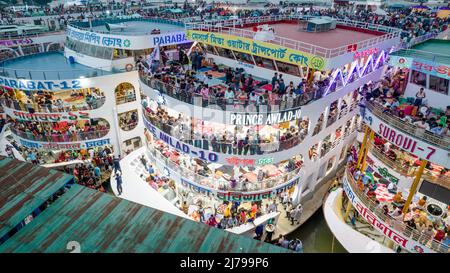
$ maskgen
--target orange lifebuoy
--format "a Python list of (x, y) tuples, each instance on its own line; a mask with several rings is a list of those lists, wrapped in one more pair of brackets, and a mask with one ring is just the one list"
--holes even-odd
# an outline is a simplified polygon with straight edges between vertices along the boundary
[(127, 72), (128, 71), (131, 71), (133, 69), (133, 65), (131, 64), (126, 64), (125, 68)]

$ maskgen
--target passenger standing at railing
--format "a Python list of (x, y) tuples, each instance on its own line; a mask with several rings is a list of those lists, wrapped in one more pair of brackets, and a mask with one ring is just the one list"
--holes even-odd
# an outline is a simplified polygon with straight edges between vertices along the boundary
[(414, 105), (420, 107), (422, 104), (423, 99), (426, 97), (426, 92), (425, 94), (424, 88), (419, 88), (421, 89), (417, 92), (415, 96), (416, 98), (414, 102)]
[(273, 77), (272, 78), (271, 82), (272, 88), (273, 91), (275, 88), (275, 86), (278, 80), (278, 74), (279, 73), (275, 72)]
[(426, 246), (428, 243), (433, 237), (434, 236), (433, 227), (432, 225), (428, 225), (428, 227), (421, 232), (421, 237), (420, 235), (419, 243), (420, 243)]

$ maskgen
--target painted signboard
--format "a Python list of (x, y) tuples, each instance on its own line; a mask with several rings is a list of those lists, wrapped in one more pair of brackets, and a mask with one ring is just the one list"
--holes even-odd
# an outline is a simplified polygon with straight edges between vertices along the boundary
[(21, 45), (26, 45), (33, 44), (33, 39), (29, 38), (19, 38), (21, 39), (5, 40), (1, 40), (0, 43), (0, 47), (2, 46), (9, 47), (13, 47)]
[(10, 88), (23, 90), (30, 91), (45, 90), (49, 91), (56, 90), (66, 90), (79, 89), (87, 87), (87, 83), (88, 83), (87, 79), (81, 80), (66, 80), (62, 81), (42, 80), (11, 79), (13, 78), (0, 77), (0, 86)]
[(300, 107), (295, 109), (292, 109), (275, 113), (231, 113), (230, 118), (230, 124), (235, 125), (253, 126), (260, 125), (269, 125), (281, 123), (301, 119), (301, 111)]
[(353, 206), (364, 219), (368, 223), (385, 236), (403, 248), (411, 252), (418, 253), (434, 253), (434, 251), (423, 245), (405, 236), (400, 232), (396, 230), (389, 224), (380, 219), (380, 218), (364, 205), (364, 204), (354, 192), (346, 175), (343, 175), (343, 188), (348, 198), (352, 201)]
[(16, 119), (24, 121), (52, 122), (66, 121), (89, 120), (90, 118), (89, 113), (80, 111), (69, 112), (65, 113), (31, 113), (20, 111), (10, 109), (5, 107), (4, 110), (7, 115)]
[(296, 177), (285, 183), (271, 189), (269, 189), (251, 192), (242, 192), (224, 191), (207, 188), (194, 182), (181, 178), (181, 184), (183, 187), (200, 194), (217, 199), (224, 201), (249, 202), (260, 201), (264, 199), (269, 199), (273, 198), (277, 196), (281, 193), (290, 189), (297, 185), (299, 182), (299, 177)]
[(196, 41), (207, 44), (224, 48), (258, 56), (279, 61), (296, 65), (305, 66), (315, 69), (321, 70), (326, 67), (326, 60), (322, 57), (303, 52), (289, 48), (266, 42), (259, 41), (247, 38), (227, 35), (218, 33), (211, 33), (203, 31), (191, 30), (187, 30), (186, 35), (187, 39)]
[(391, 55), (390, 56), (389, 64), (396, 67), (403, 68), (411, 68), (411, 67), (413, 63), (413, 58), (399, 56)]
[(111, 144), (109, 138), (103, 139), (93, 140), (89, 140), (81, 142), (60, 143), (54, 142), (37, 142), (23, 139), (15, 135), (14, 136), (19, 139), (19, 143), (23, 146), (29, 148), (49, 150), (58, 150), (87, 149), (106, 145)]
[(450, 169), (450, 158), (449, 151), (421, 140), (413, 135), (404, 132), (384, 122), (376, 116), (367, 108), (364, 115), (364, 120), (369, 126), (373, 130), (379, 135), (390, 142), (403, 150), (416, 156), (422, 159), (425, 159)]
[(160, 34), (125, 35), (117, 35), (100, 33), (83, 30), (68, 26), (66, 33), (68, 38), (70, 39), (79, 41), (83, 43), (104, 47), (135, 50), (153, 48), (157, 46), (162, 46), (180, 44), (190, 42), (190, 41), (186, 39), (186, 35), (184, 31), (179, 31)]
[(446, 79), (450, 79), (450, 67), (447, 65), (436, 63), (431, 61), (421, 60), (413, 60), (411, 68), (414, 70), (419, 71), (423, 73), (442, 78)]

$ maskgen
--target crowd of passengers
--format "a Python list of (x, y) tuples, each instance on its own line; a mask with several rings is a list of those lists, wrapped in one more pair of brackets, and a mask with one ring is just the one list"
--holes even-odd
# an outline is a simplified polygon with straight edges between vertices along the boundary
[[(180, 201), (177, 205), (181, 211), (190, 216), (193, 220), (221, 229), (229, 229), (254, 222), (257, 217), (279, 211), (279, 204), (283, 205), (286, 212), (286, 217), (293, 224), (298, 222), (303, 211), (301, 204), (295, 207), (291, 204), (291, 200), (285, 191), (275, 198), (263, 202), (261, 201), (251, 202), (249, 206), (243, 206), (243, 203), (236, 201), (224, 201), (223, 203), (213, 207), (205, 205), (201, 200), (197, 200), (193, 208), (187, 201)], [(176, 192), (174, 181), (162, 175), (158, 174), (153, 165), (149, 163), (145, 156), (141, 156), (139, 160), (145, 170), (141, 176), (149, 185), (157, 191), (170, 188)], [(291, 249), (299, 252), (303, 251), (301, 241), (297, 239), (291, 240), (287, 240), (284, 236), (280, 236), (274, 243), (277, 245)], [(263, 239), (265, 225), (261, 224), (255, 228), (254, 239), (259, 240)], [(264, 240), (267, 242), (272, 242), (272, 234), (266, 234)]]
[(219, 130), (214, 130), (214, 125), (204, 126), (213, 130), (202, 131), (192, 129), (196, 128), (191, 120), (187, 117), (179, 114), (178, 117), (170, 116), (167, 111), (159, 107), (154, 111), (149, 107), (144, 105), (144, 114), (147, 120), (165, 132), (183, 141), (202, 149), (231, 154), (246, 155), (262, 154), (267, 151), (282, 150), (293, 147), (301, 142), (306, 136), (308, 132), (308, 120), (299, 121), (299, 126), (292, 125), (287, 131), (279, 135), (274, 133), (269, 134), (264, 137), (252, 130), (235, 127), (233, 131), (220, 132)]
[(89, 120), (81, 122), (79, 121), (51, 122), (43, 122), (29, 121), (25, 122), (17, 119), (10, 119), (10, 128), (23, 137), (30, 140), (57, 142), (67, 142), (85, 140), (99, 138), (107, 134), (109, 127), (108, 125), (97, 121), (94, 124), (93, 120)]
[(18, 151), (25, 161), (29, 162), (36, 165), (50, 164), (68, 162), (79, 160), (84, 162), (81, 163), (65, 165), (62, 170), (67, 173), (75, 176), (76, 183), (87, 187), (105, 192), (107, 190), (109, 183), (109, 177), (113, 169), (119, 162), (119, 158), (113, 156), (112, 149), (108, 146), (77, 150), (60, 150), (62, 151), (52, 150), (44, 151), (33, 148), (29, 148), (22, 146), (19, 147), (14, 140), (12, 143), (13, 146), (7, 145), (6, 152), (8, 156), (14, 158), (16, 157), (12, 150), (14, 148)]
[(247, 191), (250, 189), (258, 189), (272, 187), (286, 181), (281, 176), (287, 177), (288, 174), (293, 175), (295, 170), (299, 171), (303, 164), (303, 160), (300, 158), (292, 158), (282, 163), (279, 163), (275, 168), (280, 171), (274, 176), (269, 171), (262, 168), (256, 169), (252, 168), (248, 171), (255, 173), (257, 180), (252, 182), (244, 175), (245, 171), (239, 171), (237, 176), (231, 174), (225, 174), (229, 177), (223, 180), (225, 173), (218, 177), (218, 173), (214, 166), (209, 165), (204, 162), (183, 154), (180, 154), (175, 150), (171, 148), (160, 140), (153, 143), (153, 149), (168, 161), (176, 165), (180, 168), (180, 172), (185, 172), (185, 176), (195, 176), (197, 183), (213, 188), (217, 188), (220, 190), (234, 190)]
[[(183, 69), (182, 65), (175, 63), (166, 64), (166, 65), (155, 62), (156, 66), (151, 65), (147, 73), (151, 78), (150, 84), (153, 84), (159, 90), (163, 90), (178, 99), (189, 103), (193, 103), (195, 98), (201, 98), (202, 102), (204, 106), (212, 104), (221, 106), (228, 105), (234, 106), (239, 105), (245, 106), (250, 105), (258, 106), (261, 105), (278, 106), (282, 109), (288, 109), (296, 106), (305, 104), (312, 99), (319, 98), (329, 84), (329, 76), (324, 72), (317, 71), (310, 82), (305, 79), (300, 80), (298, 85), (291, 81), (286, 83), (283, 77), (283, 74), (275, 72), (270, 82), (266, 81), (257, 82), (252, 75), (245, 73), (243, 69), (235, 68), (220, 67), (214, 63), (211, 65), (202, 62), (203, 56), (201, 52), (194, 51), (191, 56), (192, 65), (192, 69)], [(225, 74), (224, 85), (220, 84), (212, 86), (208, 86), (208, 81), (212, 76), (208, 75), (208, 71), (203, 72), (199, 69), (207, 67), (212, 69), (209, 71), (217, 71)], [(259, 87), (270, 84), (269, 91)]]
[(84, 155), (85, 160), (88, 158), (92, 159), (88, 163), (80, 164), (75, 164), (75, 166), (71, 167), (67, 165), (63, 168), (65, 172), (71, 174), (75, 177), (76, 183), (84, 186), (104, 192), (107, 190), (107, 185), (109, 185), (109, 179), (113, 168), (114, 162), (114, 158), (111, 151), (108, 147), (95, 151), (92, 149), (87, 150), (88, 156)]
[[(412, 176), (420, 165), (420, 160), (419, 160), (413, 156), (409, 155), (398, 147), (376, 134), (375, 133), (373, 145), (376, 150), (391, 161), (401, 168), (401, 172)], [(448, 180), (450, 177), (450, 170), (444, 167), (440, 167), (440, 171), (437, 171), (433, 165), (429, 160), (425, 169), (425, 174), (431, 173), (432, 177), (436, 179)]]
[(376, 88), (367, 91), (365, 96), (366, 100), (372, 102), (377, 107), (390, 116), (394, 116), (403, 122), (406, 122), (418, 128), (439, 136), (450, 136), (450, 105), (444, 110), (435, 108), (431, 105), (427, 103), (427, 92), (423, 87), (416, 93), (414, 98), (404, 98), (402, 86), (405, 84), (405, 72), (399, 70), (393, 77), (385, 76), (382, 80), (380, 85)]
[[(445, 30), (450, 22), (450, 18), (444, 19), (437, 17), (435, 12), (419, 12), (410, 7), (406, 7), (401, 9), (393, 8), (385, 8), (387, 14), (383, 15), (379, 14), (372, 10), (350, 6), (335, 6), (334, 8), (314, 7), (305, 7), (301, 8), (284, 3), (261, 10), (240, 9), (236, 10), (230, 8), (231, 4), (223, 3), (217, 3), (207, 6), (206, 1), (202, 1), (195, 4), (190, 4), (186, 2), (181, 5), (177, 3), (173, 4), (173, 9), (181, 9), (182, 12), (174, 13), (167, 9), (140, 4), (139, 8), (130, 8), (125, 4), (116, 2), (114, 6), (105, 4), (91, 5), (88, 7), (77, 6), (64, 7), (62, 4), (54, 7), (45, 7), (42, 9), (45, 15), (54, 16), (60, 19), (60, 24), (66, 25), (68, 21), (75, 20), (85, 20), (89, 15), (96, 19), (105, 18), (113, 16), (128, 15), (138, 14), (144, 17), (153, 17), (180, 20), (185, 18), (198, 17), (200, 21), (209, 20), (222, 16), (238, 16), (239, 18), (254, 17), (260, 17), (274, 15), (298, 15), (329, 16), (338, 18), (365, 22), (403, 29), (402, 38), (407, 41), (428, 33), (435, 33)], [(13, 23), (13, 19), (32, 15), (32, 9), (27, 12), (18, 12), (14, 13), (2, 8), (0, 20), (4, 24)]]
[(131, 130), (135, 128), (138, 122), (138, 116), (137, 111), (131, 111), (125, 113), (119, 114), (119, 124), (122, 129), (126, 131), (127, 131)]
[(412, 236), (412, 230), (418, 231), (420, 235), (416, 240), (425, 245), (441, 252), (448, 252), (450, 241), (450, 205), (448, 205), (448, 210), (444, 213), (443, 217), (429, 218), (427, 212), (428, 198), (424, 195), (416, 202), (412, 202), (406, 213), (402, 212), (407, 199), (392, 181), (387, 187), (388, 192), (393, 194), (392, 202), (381, 202), (377, 200), (375, 192), (378, 186), (367, 172), (363, 172), (356, 167), (356, 160), (351, 154), (348, 159), (348, 164), (349, 170), (357, 184), (358, 189), (365, 194), (368, 198), (374, 202), (376, 206), (374, 211), (387, 217), (388, 224), (408, 236)]
[[(54, 92), (40, 90), (31, 96), (33, 97), (27, 96), (24, 98), (18, 93), (15, 95), (5, 91), (0, 97), (0, 101), (4, 103), (7, 107), (29, 112), (29, 113), (42, 112), (48, 113), (59, 112), (81, 111), (86, 110), (92, 110), (101, 106), (105, 100), (105, 96), (103, 92), (97, 93), (98, 92), (93, 92), (86, 94), (80, 90), (72, 90), (69, 99), (63, 100), (55, 96)], [(69, 102), (68, 100), (72, 100), (76, 101), (80, 100), (82, 101), (74, 104)], [(26, 104), (22, 102), (26, 100)]]

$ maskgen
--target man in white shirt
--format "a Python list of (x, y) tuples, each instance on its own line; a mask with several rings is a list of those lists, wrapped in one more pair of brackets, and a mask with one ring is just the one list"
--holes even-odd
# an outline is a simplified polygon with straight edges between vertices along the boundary
[(414, 122), (414, 125), (418, 127), (419, 128), (423, 129), (428, 130), (430, 129), (429, 124), (425, 121), (427, 120), (424, 119)]
[(270, 205), (269, 208), (269, 212), (275, 212), (277, 211), (277, 207), (276, 202), (274, 199), (273, 201)]
[(321, 80), (322, 72), (318, 70), (314, 72), (313, 77), (313, 81), (316, 82), (320, 81)]

